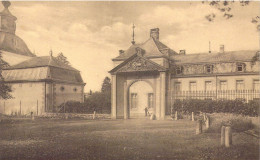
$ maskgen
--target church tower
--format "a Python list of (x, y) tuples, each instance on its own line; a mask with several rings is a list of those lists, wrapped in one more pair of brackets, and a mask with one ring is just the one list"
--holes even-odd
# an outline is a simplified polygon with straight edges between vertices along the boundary
[(15, 34), (16, 26), (16, 22), (14, 22), (18, 19), (17, 18), (11, 14), (8, 8), (11, 4), (9, 1), (2, 1), (3, 7), (4, 5), (4, 9), (1, 13), (0, 11), (0, 32), (4, 32), (12, 34)]
[(11, 3), (10, 1), (2, 1), (2, 6), (3, 4), (4, 8), (0, 13), (0, 49), (2, 56), (3, 60), (9, 64), (10, 65), (14, 65), (35, 56), (29, 49), (24, 41), (19, 37), (15, 34), (16, 30), (16, 22), (17, 18), (13, 15), (11, 13), (9, 10)]

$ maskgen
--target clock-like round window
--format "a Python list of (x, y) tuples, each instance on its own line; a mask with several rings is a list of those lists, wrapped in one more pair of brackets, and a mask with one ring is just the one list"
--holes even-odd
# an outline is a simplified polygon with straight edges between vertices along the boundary
[(61, 86), (60, 89), (62, 91), (66, 90), (65, 89), (64, 86)]

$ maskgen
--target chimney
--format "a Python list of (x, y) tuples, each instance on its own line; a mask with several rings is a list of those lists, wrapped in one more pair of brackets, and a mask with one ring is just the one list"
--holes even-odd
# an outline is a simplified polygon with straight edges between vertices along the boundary
[(151, 29), (150, 32), (150, 38), (151, 36), (154, 40), (158, 41), (159, 39), (159, 28), (153, 28), (155, 29)]
[(124, 52), (124, 50), (119, 50), (119, 55), (123, 54)]
[(186, 55), (186, 50), (180, 50), (179, 53), (181, 55)]
[(224, 45), (220, 45), (220, 48), (219, 53), (224, 53)]

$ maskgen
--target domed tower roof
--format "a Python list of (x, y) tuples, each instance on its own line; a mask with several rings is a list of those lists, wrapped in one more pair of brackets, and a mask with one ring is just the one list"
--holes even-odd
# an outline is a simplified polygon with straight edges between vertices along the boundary
[(17, 18), (11, 14), (8, 8), (11, 4), (9, 1), (2, 1), (3, 7), (4, 5), (4, 9), (1, 13), (0, 11), (0, 50), (2, 50), (18, 54), (28, 56), (34, 56), (29, 49), (24, 41), (19, 37), (15, 35), (16, 27), (16, 22)]

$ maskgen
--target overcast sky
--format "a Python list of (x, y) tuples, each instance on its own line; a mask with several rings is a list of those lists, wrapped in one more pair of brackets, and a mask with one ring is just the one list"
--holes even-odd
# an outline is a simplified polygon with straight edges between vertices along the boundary
[[(251, 23), (251, 19), (259, 14), (259, 2), (254, 2), (245, 8), (235, 4), (233, 7), (234, 18), (227, 20), (221, 17), (220, 12), (213, 8), (200, 2), (71, 2), (67, 1), (65, 2), (12, 2), (10, 9), (11, 13), (17, 17), (17, 35), (25, 41), (32, 52), (35, 51), (38, 56), (48, 55), (51, 48), (56, 56), (61, 51), (68, 59), (72, 66), (80, 70), (83, 78), (86, 83), (85, 92), (91, 89), (95, 91), (100, 90), (102, 82), (105, 76), (109, 76), (108, 71), (113, 68), (111, 59), (119, 55), (118, 50), (122, 49), (126, 49), (131, 45), (132, 23), (134, 22), (136, 26), (136, 42), (140, 43), (149, 38), (149, 30), (156, 27), (160, 28), (160, 41), (177, 52), (181, 49), (186, 49), (187, 54), (203, 52), (207, 52), (209, 41), (211, 41), (211, 47), (213, 51), (219, 51), (219, 44), (224, 44), (227, 51), (238, 50), (250, 50), (259, 49), (259, 34), (256, 30), (256, 26)], [(218, 16), (213, 23), (206, 20), (204, 16), (210, 13), (214, 13)], [(0, 10), (4, 9), (1, 5)]]

